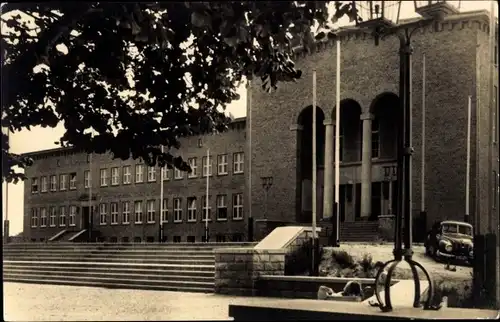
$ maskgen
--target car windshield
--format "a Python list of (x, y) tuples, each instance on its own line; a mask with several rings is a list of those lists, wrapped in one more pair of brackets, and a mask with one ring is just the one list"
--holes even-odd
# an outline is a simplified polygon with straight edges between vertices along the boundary
[(443, 233), (457, 233), (466, 235), (470, 236), (472, 235), (472, 231), (471, 227), (467, 225), (453, 224), (444, 224), (443, 227)]

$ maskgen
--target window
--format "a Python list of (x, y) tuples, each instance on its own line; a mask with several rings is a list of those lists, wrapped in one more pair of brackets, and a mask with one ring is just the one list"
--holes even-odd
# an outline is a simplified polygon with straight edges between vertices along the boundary
[(222, 154), (224, 155), (218, 155), (217, 166), (218, 171), (218, 175), (224, 175), (228, 174), (228, 167), (227, 154)]
[(131, 184), (131, 166), (124, 166), (123, 169), (123, 184)]
[(161, 222), (168, 222), (168, 199), (163, 199), (162, 211), (161, 218)]
[(191, 197), (187, 199), (188, 218), (188, 222), (195, 222), (196, 220), (196, 199), (195, 197)]
[(188, 174), (188, 177), (191, 178), (196, 178), (197, 176), (197, 159), (195, 158), (192, 158), (188, 159), (189, 164), (191, 168), (192, 172)]
[(123, 209), (122, 216), (122, 224), (129, 224), (130, 222), (130, 202), (126, 201), (122, 204)]
[(233, 194), (233, 220), (239, 220), (243, 219), (243, 193)]
[(210, 157), (208, 157), (208, 161), (207, 163), (207, 158), (206, 156), (202, 158), (202, 176), (205, 177), (207, 176), (207, 172), (210, 177), (212, 174), (212, 161)]
[(171, 174), (171, 173), (170, 169), (166, 168), (162, 168), (162, 180), (165, 181), (170, 180)]
[(182, 220), (182, 211), (181, 198), (175, 198), (174, 201), (174, 222), (181, 222)]
[(374, 118), (372, 121), (372, 158), (379, 158), (380, 147), (379, 134), (379, 123), (378, 119)]
[(100, 169), (100, 186), (103, 187), (108, 185), (108, 170), (106, 169)]
[(60, 206), (59, 210), (59, 226), (63, 227), (66, 226), (66, 207), (64, 206)]
[(195, 236), (187, 236), (187, 242), (190, 243), (195, 243)]
[(71, 190), (75, 190), (76, 188), (76, 173), (72, 173), (70, 174), (69, 185), (69, 189)]
[(202, 217), (203, 221), (210, 221), (211, 219), (211, 211), (210, 200), (210, 196), (208, 196), (208, 205), (207, 204), (207, 197), (203, 195), (202, 200), (202, 211), (203, 209)]
[(143, 222), (143, 206), (142, 201), (136, 201), (134, 205), (135, 219), (135, 223), (137, 223), (139, 224)]
[(243, 173), (244, 165), (244, 156), (243, 152), (238, 152), (240, 153), (235, 153), (233, 157), (233, 173), (237, 174), (238, 173)]
[(216, 237), (216, 241), (217, 243), (221, 243), (226, 242), (226, 236), (221, 234), (217, 234)]
[(174, 170), (174, 179), (178, 180), (183, 179), (183, 172), (180, 170), (176, 168)]
[(141, 164), (139, 164), (135, 166), (135, 182), (138, 183), (142, 183), (144, 180), (144, 172), (143, 174), (144, 166)]
[(41, 220), (40, 226), (42, 227), (46, 227), (47, 225), (47, 209), (45, 208), (41, 208), (40, 211), (40, 216)]
[(59, 190), (61, 190), (62, 191), (67, 189), (67, 185), (68, 175), (66, 174), (61, 174), (59, 178), (60, 182), (59, 186)]
[(31, 208), (31, 227), (37, 227), (38, 225), (38, 210), (37, 208), (33, 208), (32, 210)]
[(226, 195), (218, 195), (217, 198), (217, 220), (227, 220), (227, 199)]
[(147, 177), (148, 182), (155, 182), (156, 180), (156, 168), (154, 167), (148, 166), (148, 179)]
[(75, 226), (76, 224), (76, 210), (77, 210), (76, 206), (70, 206), (69, 221), (69, 226)]
[(180, 243), (181, 241), (181, 236), (173, 236), (173, 242), (176, 243)]
[(100, 225), (106, 225), (107, 221), (107, 205), (103, 203), (99, 205), (100, 221)]
[(57, 176), (55, 175), (51, 175), (50, 178), (50, 191), (57, 191)]
[(111, 222), (111, 224), (118, 224), (118, 204), (115, 202), (114, 202), (110, 204)]
[(38, 187), (39, 189), (38, 184), (38, 178), (32, 178), (32, 193), (37, 193), (39, 192)]
[(150, 223), (154, 223), (155, 221), (155, 200), (148, 200), (147, 203), (147, 222)]
[(115, 186), (118, 185), (119, 185), (119, 169), (118, 167), (115, 167), (111, 168), (111, 185)]
[(41, 192), (47, 192), (48, 190), (48, 184), (47, 177), (43, 176), (42, 178), (41, 176)]
[(84, 188), (90, 188), (91, 182), (90, 170), (89, 172), (88, 170), (84, 172)]

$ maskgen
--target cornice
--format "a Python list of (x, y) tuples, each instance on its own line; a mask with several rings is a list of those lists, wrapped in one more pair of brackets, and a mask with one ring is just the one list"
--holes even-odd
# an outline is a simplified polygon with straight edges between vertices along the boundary
[[(485, 10), (478, 11), (471, 11), (445, 17), (443, 20), (434, 25), (424, 27), (419, 29), (419, 34), (431, 34), (446, 31), (470, 29), (476, 29), (484, 32), (489, 33), (489, 12)], [(360, 28), (354, 27), (339, 28), (338, 37), (342, 43), (359, 40), (363, 41), (368, 40), (373, 41), (373, 36)], [(297, 46), (292, 49), (292, 57), (297, 61), (304, 57), (324, 50), (333, 47), (335, 43), (335, 39), (324, 39), (326, 40), (316, 41), (315, 49), (310, 52), (306, 51), (303, 46)], [(420, 18), (409, 19), (401, 20), (399, 25), (402, 25), (416, 21)]]

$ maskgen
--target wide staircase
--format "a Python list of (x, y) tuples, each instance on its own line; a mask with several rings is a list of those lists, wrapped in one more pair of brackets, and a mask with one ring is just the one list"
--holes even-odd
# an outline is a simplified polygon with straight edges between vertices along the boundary
[(42, 243), (8, 244), (3, 246), (3, 280), (9, 282), (16, 282), (103, 287), (196, 292), (205, 292), (210, 293), (214, 291), (215, 268), (214, 248), (227, 247), (251, 247), (257, 243), (173, 243), (159, 244), (155, 243), (131, 244), (116, 244), (68, 243)]
[(379, 237), (378, 228), (378, 221), (357, 221), (355, 222), (345, 222), (341, 223), (340, 236), (340, 241), (357, 242), (366, 242), (377, 241)]

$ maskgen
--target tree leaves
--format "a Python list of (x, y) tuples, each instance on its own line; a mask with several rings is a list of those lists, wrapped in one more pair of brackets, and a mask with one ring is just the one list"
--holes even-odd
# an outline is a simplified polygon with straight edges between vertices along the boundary
[[(238, 98), (237, 87), (245, 77), (255, 76), (261, 79), (264, 91), (276, 90), (281, 82), (297, 81), (302, 71), (296, 70), (292, 58), (292, 41), (311, 50), (316, 43), (309, 27), (316, 23), (322, 26), (328, 21), (328, 1), (244, 1), (239, 2), (168, 2), (140, 3), (84, 2), (73, 4), (63, 2), (36, 4), (13, 4), (4, 8), (2, 18), (13, 31), (7, 37), (17, 42), (1, 39), (2, 61), (2, 107), (6, 117), (2, 119), (2, 125), (16, 131), (39, 125), (53, 127), (62, 122), (66, 131), (59, 141), (62, 146), (74, 146), (93, 153), (109, 153), (118, 158), (141, 158), (151, 165), (158, 164), (189, 171), (189, 166), (172, 150), (180, 148), (180, 138), (225, 130), (230, 119), (219, 110)], [(3, 180), (21, 178), (12, 170), (14, 166), (24, 168), (29, 165), (29, 161), (8, 152), (7, 146), (2, 143), (2, 152), (7, 162), (3, 169)], [(347, 8), (351, 1), (335, 1), (341, 4), (337, 17), (352, 14)], [(63, 42), (69, 52), (63, 55), (55, 47)], [(33, 37), (33, 26), (20, 22), (30, 18), (38, 31)], [(48, 65), (43, 72), (34, 72), (40, 63)], [(11, 12), (16, 9), (22, 10), (21, 19)], [(166, 146), (169, 152), (161, 153), (160, 145)]]

